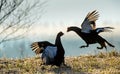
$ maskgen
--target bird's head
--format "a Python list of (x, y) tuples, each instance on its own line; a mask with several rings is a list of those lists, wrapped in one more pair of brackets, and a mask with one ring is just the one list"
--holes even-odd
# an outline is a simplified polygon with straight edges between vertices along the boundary
[(65, 34), (61, 31), (57, 34), (60, 36), (64, 35)]
[(67, 28), (67, 32), (72, 31), (81, 30), (79, 27), (73, 26), (71, 26)]
[(67, 30), (68, 33), (70, 31), (70, 27), (68, 27)]

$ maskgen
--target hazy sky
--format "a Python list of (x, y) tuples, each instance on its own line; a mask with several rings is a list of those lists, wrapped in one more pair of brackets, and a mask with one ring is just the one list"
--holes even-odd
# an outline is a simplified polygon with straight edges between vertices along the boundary
[[(98, 45), (93, 46), (92, 44), (90, 47), (83, 50), (81, 49), (80, 51), (79, 46), (85, 43), (84, 42), (81, 38), (80, 38), (74, 33), (73, 32), (67, 33), (66, 32), (67, 27), (71, 25), (79, 26), (79, 28), (81, 23), (82, 23), (88, 12), (90, 12), (94, 10), (96, 10), (98, 11), (100, 15), (99, 20), (97, 20), (97, 26), (101, 26), (101, 25), (98, 24), (105, 24), (103, 26), (111, 26), (116, 28), (110, 33), (101, 33), (105, 35), (104, 36), (100, 35), (103, 37), (113, 44), (115, 44), (117, 50), (118, 47), (119, 49), (119, 42), (120, 42), (117, 38), (117, 35), (119, 35), (120, 29), (119, 31), (120, 23), (120, 0), (48, 0), (47, 5), (45, 8), (46, 13), (42, 16), (42, 18), (40, 22), (44, 23), (42, 25), (41, 23), (33, 30), (31, 35), (37, 35), (38, 38), (33, 38), (37, 41), (46, 40), (50, 41), (54, 43), (55, 39), (56, 36), (59, 31), (63, 31), (65, 33), (63, 37), (62, 38), (62, 42), (65, 49), (67, 55), (78, 54), (78, 55), (83, 52), (89, 51), (89, 49), (96, 49), (96, 46)], [(117, 25), (116, 27), (116, 23), (119, 23)], [(72, 50), (75, 49), (77, 50)]]
[[(55, 39), (55, 37), (59, 31), (63, 31), (65, 34), (66, 32), (67, 27), (72, 25), (79, 26), (79, 28), (81, 23), (82, 23), (88, 12), (92, 12), (93, 10), (97, 10), (99, 12), (100, 16), (98, 20), (96, 21), (97, 27), (106, 26), (110, 26), (115, 27), (115, 28), (112, 33), (109, 33), (112, 34), (113, 33), (119, 35), (118, 33), (120, 32), (119, 28), (120, 26), (120, 17), (119, 19), (120, 11), (120, 0), (45, 0), (46, 1), (47, 1), (46, 5), (44, 10), (46, 11), (44, 15), (43, 13), (41, 20), (37, 22), (37, 25), (32, 28), (30, 35), (32, 36), (34, 33), (34, 36), (41, 38), (38, 40), (43, 40), (52, 37), (50, 36), (54, 36)], [(75, 35), (71, 33), (69, 33), (72, 35)], [(68, 35), (70, 34), (66, 34), (64, 35)], [(45, 1), (43, 0), (41, 0), (43, 1)], [(46, 37), (48, 38), (45, 38)]]
[[(73, 25), (81, 27), (80, 26), (81, 22), (82, 23), (88, 12), (90, 12), (94, 10), (97, 10), (99, 12), (100, 16), (98, 20), (96, 21), (97, 27), (102, 26), (111, 26), (117, 28), (114, 31), (114, 33), (118, 32), (118, 27), (120, 27), (120, 17), (119, 19), (120, 11), (120, 0), (47, 0), (46, 6), (44, 10), (46, 11), (45, 14), (42, 15), (41, 21), (38, 21), (38, 27), (34, 26), (35, 28), (36, 29), (32, 30), (32, 35), (33, 33), (35, 34), (39, 34), (37, 35), (41, 34), (42, 36), (46, 36), (47, 33), (48, 36), (53, 34), (54, 36), (60, 31), (66, 32), (66, 28), (69, 26)], [(117, 23), (118, 26), (114, 25)], [(47, 26), (47, 31), (46, 29)], [(46, 35), (43, 35), (44, 34)]]
[[(114, 24), (112, 25), (108, 25), (116, 28), (110, 33), (103, 33), (107, 36), (102, 36), (113, 44), (114, 43), (117, 48), (120, 48), (119, 43), (120, 43), (119, 36), (117, 40), (117, 35), (119, 35), (120, 29), (119, 31), (120, 23), (120, 0), (45, 0), (48, 1), (44, 10), (46, 11), (45, 14), (42, 15), (41, 21), (39, 21), (38, 20), (37, 25), (33, 26), (35, 25), (31, 26), (33, 27), (30, 32), (31, 33), (26, 35), (29, 37), (29, 41), (31, 38), (31, 42), (39, 41), (43, 41), (45, 40), (50, 41), (54, 43), (55, 39), (56, 36), (59, 31), (63, 31), (65, 34), (62, 38), (63, 41), (62, 42), (63, 44), (67, 55), (73, 55), (74, 53), (79, 55), (80, 53), (78, 52), (85, 52), (89, 50), (90, 49), (94, 49), (92, 48), (93, 46), (95, 50), (96, 48), (96, 44), (95, 46), (91, 45), (89, 48), (85, 48), (88, 50), (80, 50), (79, 47), (81, 45), (85, 42), (77, 36), (78, 35), (72, 32), (68, 33), (66, 33), (66, 27), (67, 27), (71, 25), (79, 26), (79, 28), (81, 23), (82, 23), (88, 12), (90, 12), (94, 10), (96, 10), (99, 12), (100, 16), (98, 21), (97, 22), (97, 26), (99, 26), (98, 24), (108, 23), (107, 24), (103, 26), (105, 26), (108, 24)], [(22, 45), (19, 44), (19, 41), (17, 46), (16, 42), (15, 42), (10, 44), (7, 49), (13, 49), (17, 52), (14, 53), (19, 52), (15, 49), (22, 47), (20, 46), (25, 45), (21, 43)], [(4, 52), (8, 52), (11, 56), (11, 52), (14, 50), (7, 50)], [(27, 43), (24, 47), (28, 46), (30, 49), (30, 47)], [(14, 43), (16, 44), (16, 48), (13, 47)], [(31, 3), (35, 0), (27, 0), (30, 1)], [(38, 15), (40, 14), (35, 14), (35, 13), (33, 14)], [(26, 50), (27, 49), (30, 51), (27, 47)], [(29, 51), (25, 52), (28, 53), (28, 52)], [(18, 55), (18, 54), (19, 53), (15, 54)], [(77, 50), (72, 50), (75, 49)], [(31, 52), (33, 53), (32, 50)], [(30, 52), (29, 54), (31, 55)], [(24, 41), (26, 42), (28, 41)], [(117, 23), (119, 24), (116, 24)], [(82, 44), (79, 44), (80, 43)]]
[(46, 12), (43, 16), (42, 18), (42, 22), (57, 23), (58, 23), (62, 22), (66, 24), (73, 23), (81, 23), (84, 19), (87, 13), (91, 11), (96, 10), (99, 12), (100, 16), (99, 20), (96, 22), (100, 23), (107, 22), (109, 21), (114, 23), (119, 22), (120, 22), (119, 16), (120, 12), (120, 0), (48, 0), (46, 8), (45, 7)]

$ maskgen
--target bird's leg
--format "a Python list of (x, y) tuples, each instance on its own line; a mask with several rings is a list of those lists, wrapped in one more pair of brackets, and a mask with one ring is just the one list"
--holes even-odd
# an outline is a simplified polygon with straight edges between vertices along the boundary
[(97, 47), (97, 49), (103, 49), (102, 45), (101, 47)]
[(80, 48), (84, 48), (89, 46), (89, 44), (85, 45), (80, 46)]
[(97, 49), (103, 49), (104, 46), (107, 52), (107, 46), (106, 48), (105, 42), (101, 42), (103, 43), (99, 43), (101, 47), (97, 47)]
[(107, 47), (105, 45), (106, 53), (107, 51)]

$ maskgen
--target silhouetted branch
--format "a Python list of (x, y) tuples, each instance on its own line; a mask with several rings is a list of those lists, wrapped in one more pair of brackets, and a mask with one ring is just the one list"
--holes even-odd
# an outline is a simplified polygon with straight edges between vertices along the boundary
[(33, 24), (40, 19), (41, 15), (45, 12), (43, 12), (45, 3), (46, 3), (46, 1), (38, 0), (34, 0), (34, 2), (30, 2), (29, 0), (0, 0), (0, 44), (4, 42), (12, 40), (17, 39), (24, 37), (25, 33), (27, 33), (30, 29), (31, 25)]

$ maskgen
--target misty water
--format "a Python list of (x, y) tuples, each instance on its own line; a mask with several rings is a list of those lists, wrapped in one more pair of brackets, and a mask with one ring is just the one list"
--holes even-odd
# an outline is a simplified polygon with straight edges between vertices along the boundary
[[(31, 50), (30, 45), (33, 42), (40, 41), (44, 41), (46, 40), (54, 44), (55, 38), (57, 36), (54, 36), (50, 38), (48, 37), (43, 37), (43, 39), (38, 37), (34, 38), (30, 37), (32, 38), (25, 38), (18, 40), (17, 40), (6, 42), (0, 45), (0, 58), (4, 57), (9, 58), (21, 58), (34, 57), (35, 55), (35, 53)], [(78, 48), (82, 45), (85, 45), (85, 42), (80, 38), (78, 38), (80, 37), (76, 35), (71, 37), (70, 38), (66, 36), (63, 36), (61, 39), (63, 46), (65, 50), (65, 56), (74, 56), (87, 55), (96, 54), (100, 52), (106, 52), (105, 49), (101, 50), (99, 50), (95, 47), (100, 46), (99, 44), (92, 44), (88, 46), (90, 47), (84, 48)], [(119, 50), (120, 46), (120, 42), (119, 38), (115, 37), (111, 37), (107, 36), (108, 37), (103, 36), (105, 39), (114, 45), (115, 45), (115, 50), (119, 51), (120, 49)], [(110, 51), (114, 50), (113, 49), (112, 47), (107, 46), (108, 50), (107, 52)]]

